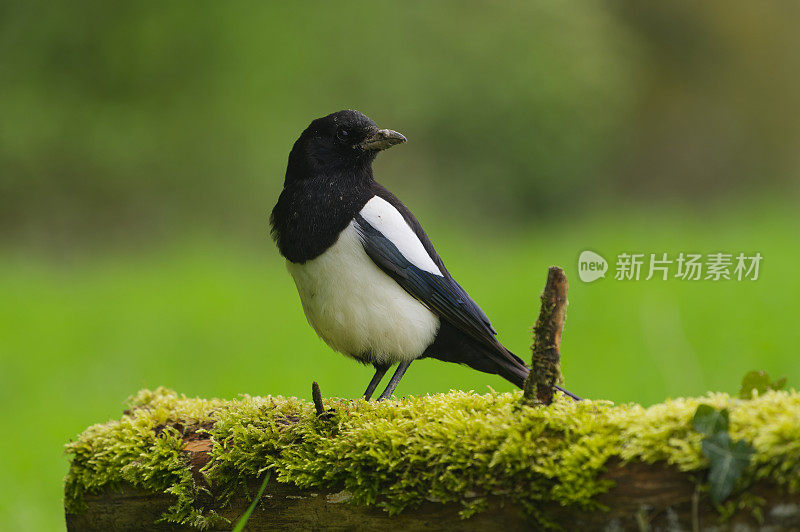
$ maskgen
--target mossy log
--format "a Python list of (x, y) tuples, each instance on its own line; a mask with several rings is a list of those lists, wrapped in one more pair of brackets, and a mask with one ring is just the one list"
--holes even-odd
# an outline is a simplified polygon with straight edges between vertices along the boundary
[[(265, 475), (270, 475), (266, 489), (248, 523), (248, 530), (321, 529), (477, 530), (559, 528), (663, 530), (800, 530), (800, 392), (771, 392), (747, 401), (716, 393), (699, 398), (673, 400), (647, 408), (596, 401), (573, 402), (558, 394), (550, 407), (524, 406), (520, 392), (482, 395), (461, 392), (380, 402), (325, 399), (330, 411), (320, 419), (311, 403), (292, 398), (247, 396), (235, 401), (188, 399), (167, 390), (141, 391), (120, 420), (90, 427), (66, 448), (72, 463), (66, 480), (65, 501), (68, 530), (231, 529), (257, 492)], [(699, 403), (730, 410), (730, 434), (751, 444), (757, 451), (731, 498), (721, 506), (713, 506), (706, 495), (707, 462), (700, 451), (701, 436), (692, 429), (692, 417)]]

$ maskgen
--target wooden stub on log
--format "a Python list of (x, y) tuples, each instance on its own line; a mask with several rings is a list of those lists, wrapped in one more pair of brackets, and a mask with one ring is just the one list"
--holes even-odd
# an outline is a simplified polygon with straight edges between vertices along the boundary
[(563, 327), (566, 313), (568, 282), (564, 271), (560, 268), (553, 266), (549, 268), (546, 284), (540, 298), (541, 302), (540, 312), (533, 330), (532, 361), (531, 371), (524, 385), (524, 397), (527, 402), (537, 401), (548, 406), (552, 402), (555, 386), (563, 381), (560, 362), (560, 346)]
[(317, 416), (322, 416), (325, 411), (322, 399), (320, 388), (317, 382), (313, 380), (312, 387), (312, 399), (315, 409)]

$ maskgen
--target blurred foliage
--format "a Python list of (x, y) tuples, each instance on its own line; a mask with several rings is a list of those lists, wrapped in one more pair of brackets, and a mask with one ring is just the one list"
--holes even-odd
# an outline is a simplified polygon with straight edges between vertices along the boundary
[[(618, 252), (758, 251), (764, 255), (763, 277), (757, 283), (572, 282), (563, 353), (568, 388), (588, 397), (647, 402), (726, 387), (748, 368), (761, 367), (797, 382), (796, 347), (800, 341), (794, 312), (799, 291), (796, 205), (800, 101), (800, 34), (794, 28), (800, 5), (787, 1), (646, 3), (622, 0), (595, 3), (497, 2), (131, 2), (0, 1), (0, 395), (6, 425), (25, 437), (0, 439), (0, 454), (13, 457), (0, 478), (0, 530), (50, 530), (63, 526), (60, 480), (67, 466), (58, 449), (92, 421), (119, 415), (120, 401), (132, 390), (161, 384), (202, 396), (270, 393), (301, 394), (318, 378), (327, 395), (358, 396), (371, 373), (329, 350), (308, 328), (291, 281), (266, 234), (267, 216), (281, 188), (288, 150), (310, 120), (341, 108), (358, 108), (383, 125), (402, 131), (411, 141), (376, 160), (377, 176), (417, 212), (452, 271), (492, 318), (506, 345), (523, 356), (547, 265), (573, 267), (579, 252), (589, 246), (609, 258)], [(399, 394), (512, 387), (500, 379), (454, 365), (423, 361), (410, 370)], [(75, 242), (100, 247), (99, 254), (73, 253)], [(131, 241), (159, 242), (130, 252)]]
[(793, 28), (800, 5), (792, 3), (693, 3), (643, 4), (631, 1), (575, 4), (513, 2), (225, 3), (112, 3), (89, 0), (66, 4), (8, 1), (0, 5), (0, 237), (97, 235), (103, 229), (130, 235), (172, 233), (188, 225), (238, 233), (265, 229), (266, 214), (278, 194), (290, 145), (311, 119), (341, 108), (359, 108), (380, 123), (406, 133), (411, 143), (377, 161), (379, 177), (422, 210), (447, 199), (444, 215), (459, 218), (479, 208), (499, 218), (540, 216), (565, 203), (571, 207), (626, 195), (699, 197), (793, 182), (797, 169), (799, 71), (795, 66), (800, 36)]
[(752, 398), (754, 394), (758, 395), (762, 395), (770, 390), (782, 390), (786, 387), (787, 381), (786, 377), (779, 378), (773, 381), (768, 372), (761, 370), (753, 370), (746, 373), (742, 380), (739, 394), (740, 398), (748, 400)]

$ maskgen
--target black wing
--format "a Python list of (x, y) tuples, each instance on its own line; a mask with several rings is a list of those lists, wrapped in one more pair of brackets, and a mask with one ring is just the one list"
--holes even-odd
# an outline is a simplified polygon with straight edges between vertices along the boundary
[[(489, 321), (488, 317), (441, 265), (442, 276), (424, 270), (414, 265), (402, 254), (394, 243), (358, 214), (355, 219), (357, 229), (366, 252), (379, 268), (389, 275), (411, 295), (425, 305), (433, 312), (459, 329), (482, 343), (505, 351), (495, 337), (496, 333)], [(434, 255), (435, 262), (441, 264), (439, 257)]]

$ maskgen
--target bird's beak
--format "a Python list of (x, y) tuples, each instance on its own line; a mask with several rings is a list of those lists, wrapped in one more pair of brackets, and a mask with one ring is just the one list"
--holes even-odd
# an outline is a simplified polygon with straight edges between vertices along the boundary
[(403, 135), (395, 131), (387, 129), (382, 129), (378, 130), (375, 130), (366, 137), (358, 146), (365, 150), (375, 150), (377, 151), (386, 149), (394, 145), (406, 142), (407, 140)]

